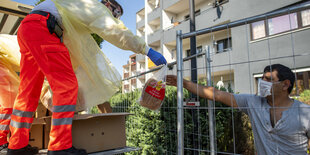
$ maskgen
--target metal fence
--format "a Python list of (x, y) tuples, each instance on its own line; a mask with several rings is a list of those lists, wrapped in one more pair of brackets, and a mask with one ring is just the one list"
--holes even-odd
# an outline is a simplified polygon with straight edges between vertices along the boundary
[[(234, 84), (238, 73), (238, 67), (244, 69), (243, 74), (243, 78), (247, 79), (244, 84), (249, 94), (256, 94), (257, 77), (260, 77), (263, 70), (257, 72), (257, 67), (262, 69), (267, 65), (286, 62), (291, 69), (295, 72), (295, 76), (298, 80), (299, 71), (306, 67), (310, 67), (310, 63), (304, 62), (310, 59), (309, 44), (307, 51), (297, 47), (300, 43), (307, 44), (307, 41), (299, 40), (299, 34), (310, 31), (305, 28), (302, 30), (293, 30), (292, 28), (286, 33), (279, 36), (288, 38), (282, 43), (290, 46), (290, 54), (283, 55), (273, 51), (278, 37), (266, 37), (261, 41), (252, 41), (251, 36), (250, 25), (255, 22), (272, 18), (281, 15), (287, 15), (302, 10), (309, 9), (309, 3), (302, 3), (302, 4), (264, 14), (193, 32), (182, 34), (182, 31), (177, 31), (176, 47), (177, 51), (177, 61), (169, 64), (170, 69), (167, 73), (177, 75), (177, 79), (178, 87), (166, 89), (168, 93), (160, 110), (156, 112), (151, 111), (141, 107), (138, 102), (140, 95), (140, 91), (135, 91), (125, 94), (118, 94), (118, 99), (111, 100), (114, 112), (129, 112), (135, 115), (129, 116), (126, 123), (127, 131), (127, 144), (131, 146), (143, 148), (140, 152), (132, 152), (135, 154), (179, 154), (255, 154), (254, 140), (251, 128), (251, 124), (248, 117), (237, 109), (225, 106), (220, 103), (196, 97), (197, 105), (193, 106), (184, 106), (184, 104), (190, 97), (189, 93), (183, 90), (183, 78), (188, 78), (192, 69), (197, 70), (200, 84), (211, 86), (217, 83), (215, 72), (220, 72), (223, 67), (229, 72), (228, 79), (222, 90), (237, 93), (238, 89), (243, 90), (240, 85)], [(221, 31), (227, 33), (228, 43), (228, 48), (221, 58), (227, 60), (225, 63), (220, 64), (215, 61), (219, 55), (216, 51), (214, 44), (204, 48), (203, 52), (184, 58), (182, 40), (190, 37), (208, 34), (210, 43), (215, 42), (214, 34)], [(229, 45), (234, 38), (236, 42), (244, 42), (246, 54), (239, 60), (234, 59), (239, 56), (233, 46)], [(155, 72), (160, 68), (156, 68), (149, 71), (124, 79), (125, 82), (135, 78), (137, 82), (146, 78), (144, 76)], [(258, 43), (266, 49), (266, 55), (257, 57), (252, 53), (255, 49)], [(244, 32), (243, 40), (234, 37), (231, 32), (235, 28)], [(188, 62), (195, 57), (198, 61), (197, 68), (191, 68)], [(296, 95), (300, 94), (300, 89), (297, 83), (294, 89)], [(156, 145), (151, 142), (143, 141), (143, 139), (148, 138), (156, 141)], [(309, 75), (309, 70), (304, 71)], [(275, 148), (278, 144), (275, 140)]]

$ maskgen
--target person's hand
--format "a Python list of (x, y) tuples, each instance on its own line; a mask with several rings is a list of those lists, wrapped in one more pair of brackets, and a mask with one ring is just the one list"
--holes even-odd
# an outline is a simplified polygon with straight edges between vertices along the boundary
[(177, 86), (177, 76), (173, 75), (167, 75), (166, 78), (166, 84), (172, 86)]
[(150, 47), (147, 53), (147, 56), (153, 61), (151, 62), (155, 62), (153, 63), (158, 66), (159, 65), (163, 64), (167, 64), (167, 62), (165, 58), (164, 59), (163, 55), (156, 51), (151, 48)]

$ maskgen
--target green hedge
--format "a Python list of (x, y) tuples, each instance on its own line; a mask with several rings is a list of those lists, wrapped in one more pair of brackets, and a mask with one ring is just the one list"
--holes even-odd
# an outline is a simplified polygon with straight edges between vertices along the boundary
[(308, 89), (309, 90), (304, 90), (300, 95), (298, 99), (299, 100), (302, 102), (303, 102), (310, 105), (310, 90)]
[[(141, 92), (137, 90), (133, 92), (124, 94), (119, 93), (114, 95), (110, 100), (111, 105), (113, 108), (113, 112), (128, 112), (134, 114), (126, 118), (126, 123), (127, 145), (141, 148), (141, 150), (139, 151), (127, 153), (128, 154), (176, 154), (177, 148), (177, 105), (176, 88), (168, 86), (166, 90), (166, 96), (160, 111), (152, 111), (139, 105), (138, 101), (141, 95)], [(215, 110), (216, 130), (216, 140), (217, 151), (222, 152), (234, 152), (234, 148), (236, 153), (249, 154), (254, 154), (253, 137), (249, 120), (246, 115), (236, 110), (216, 102), (215, 104), (218, 109)], [(207, 150), (209, 150), (209, 130), (208, 121), (207, 100), (203, 99), (200, 99), (200, 107), (205, 107), (198, 109), (184, 109), (184, 148), (194, 148), (194, 143), (200, 144), (196, 148), (203, 151), (198, 154), (208, 154)], [(199, 132), (194, 130), (194, 119), (196, 118), (198, 122)], [(184, 98), (189, 98), (190, 94), (184, 89)], [(193, 151), (189, 149), (185, 149), (185, 154), (193, 154)], [(93, 108), (91, 113), (98, 113), (97, 108)], [(235, 138), (235, 148), (234, 147), (233, 134)], [(228, 91), (233, 92), (230, 88)], [(233, 128), (233, 121), (234, 123), (234, 131)], [(227, 89), (221, 89), (225, 91)]]

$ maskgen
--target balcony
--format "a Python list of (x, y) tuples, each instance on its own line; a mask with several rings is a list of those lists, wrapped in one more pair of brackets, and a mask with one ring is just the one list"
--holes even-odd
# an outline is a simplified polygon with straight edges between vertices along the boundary
[(136, 27), (137, 29), (141, 28), (145, 26), (145, 19), (142, 20), (136, 23)]
[(134, 64), (131, 64), (131, 72), (137, 71), (136, 70), (136, 63), (132, 63)]
[(151, 11), (146, 13), (149, 13), (157, 9), (158, 8), (160, 8), (160, 0), (148, 0), (147, 3), (147, 5), (150, 10), (148, 11)]
[(124, 73), (124, 79), (129, 77), (129, 73)]
[(163, 31), (161, 30), (156, 30), (155, 32), (149, 35), (148, 36), (148, 44), (152, 46), (160, 46), (161, 36), (163, 35), (161, 35)]
[(164, 32), (163, 44), (169, 43), (170, 42), (174, 42), (176, 39), (176, 30), (182, 30), (182, 33), (188, 33), (189, 31), (189, 21), (185, 21), (180, 23), (179, 24), (172, 28), (164, 31), (163, 34)]
[(136, 61), (140, 63), (144, 63), (145, 61), (145, 56), (140, 54), (137, 54), (136, 57)]
[(140, 76), (138, 77), (140, 81), (144, 83), (145, 81), (145, 75)]
[(168, 8), (172, 6), (176, 3), (182, 0), (163, 0), (163, 5), (165, 8), (164, 9)]
[(127, 69), (123, 68), (123, 73), (126, 74), (124, 73), (129, 73), (129, 66)]
[(144, 68), (143, 69), (139, 69), (136, 73), (138, 75), (146, 71)]
[(132, 65), (136, 64), (136, 54), (131, 55), (129, 56), (130, 58), (130, 65)]
[(123, 85), (125, 85), (129, 84), (129, 80), (125, 80), (124, 82), (123, 80)]
[(148, 23), (148, 24), (150, 28), (151, 29), (147, 31), (148, 37), (151, 35), (154, 35), (155, 33), (162, 32), (161, 29), (161, 25), (160, 18), (157, 18), (149, 22)]
[[(140, 69), (136, 71), (136, 75), (138, 75), (145, 72), (146, 71), (143, 67), (142, 69)], [(144, 79), (145, 79), (145, 74), (143, 75), (138, 76), (138, 78), (140, 81)]]
[(128, 72), (129, 68), (129, 66), (128, 61), (126, 65), (123, 65), (123, 68), (125, 72)]
[(135, 86), (137, 82), (137, 80), (135, 79), (131, 79), (131, 85), (134, 85)]
[(148, 22), (149, 22), (157, 18), (160, 18), (161, 14), (161, 9), (159, 8), (155, 8), (152, 12), (148, 13)]
[(127, 90), (129, 90), (129, 84), (125, 84), (127, 85), (124, 85), (124, 89)]
[[(180, 0), (170, 5), (172, 6), (165, 7), (168, 5), (165, 5), (164, 11), (162, 19), (163, 19), (163, 26), (162, 26), (165, 32), (171, 30), (171, 32), (168, 36), (171, 36), (171, 33), (173, 36), (177, 35), (176, 34), (175, 30), (182, 30), (183, 34), (189, 32), (189, 20), (188, 22), (189, 16), (189, 11), (188, 0)], [(204, 22), (207, 21), (211, 21), (214, 19), (212, 10), (210, 13), (212, 12), (212, 16), (208, 13), (201, 13), (204, 12), (205, 10), (205, 4), (206, 6), (215, 1), (210, 0), (195, 0), (195, 5), (196, 13), (195, 11), (196, 19), (196, 28), (198, 31), (200, 23), (201, 24), (205, 25), (207, 24), (205, 23), (210, 24), (210, 22)], [(202, 18), (198, 19), (198, 15), (199, 17), (200, 15), (201, 14), (207, 15)], [(171, 40), (170, 38), (169, 41), (165, 41), (164, 43), (170, 42)], [(175, 40), (175, 36), (174, 38), (173, 40)], [(208, 6), (211, 7), (212, 9), (212, 6)], [(211, 19), (208, 18), (213, 18)], [(205, 28), (207, 27), (202, 27)]]
[[(179, 13), (183, 12), (189, 8), (189, 1), (187, 0), (163, 0), (163, 4), (164, 8), (163, 9), (172, 13), (178, 14)], [(214, 2), (214, 0), (195, 0), (195, 7), (197, 8), (199, 4), (203, 2), (207, 3)]]
[(145, 36), (145, 26), (142, 27), (138, 28), (137, 28), (136, 32), (139, 37), (144, 38)]
[(145, 17), (145, 8), (142, 8), (141, 10), (136, 13), (136, 21), (137, 23), (144, 19)]

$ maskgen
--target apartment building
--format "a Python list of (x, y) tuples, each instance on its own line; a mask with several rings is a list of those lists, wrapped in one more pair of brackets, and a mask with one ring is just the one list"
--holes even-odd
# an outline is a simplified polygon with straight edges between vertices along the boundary
[[(222, 79), (226, 88), (230, 83), (235, 92), (246, 93), (256, 93), (256, 79), (260, 77), (265, 66), (271, 63), (280, 63), (295, 69), (298, 80), (298, 89), (309, 89), (310, 63), (308, 62), (309, 58), (310, 24), (310, 7), (308, 9), (268, 18), (268, 19), (233, 28), (198, 36), (196, 45), (198, 53), (210, 49), (212, 62), (212, 80), (216, 83)], [(166, 58), (168, 62), (176, 61), (176, 31), (181, 29), (183, 34), (189, 32), (189, 0), (145, 0), (145, 7), (136, 13), (136, 26), (137, 34), (146, 40), (150, 46), (163, 54)], [(197, 30), (223, 24), (261, 14), (296, 5), (305, 2), (300, 0), (283, 0), (281, 1), (273, 0), (195, 0), (196, 31)], [(198, 80), (206, 80), (206, 71), (205, 56), (197, 57)], [(183, 39), (183, 57), (190, 56), (190, 39)], [(190, 62), (184, 62), (184, 77), (190, 80)], [(153, 67), (148, 65), (148, 59), (145, 58), (145, 71)], [(176, 67), (172, 72), (176, 73)]]
[[(147, 61), (145, 56), (140, 54), (134, 54), (129, 56), (129, 60), (126, 65), (123, 65), (123, 79), (125, 79), (129, 77), (138, 75), (146, 71), (145, 65), (146, 66), (145, 62)], [(146, 75), (142, 75), (144, 76), (139, 76), (136, 78), (131, 78), (133, 79), (123, 81), (123, 85), (122, 90), (123, 93), (127, 93), (133, 90), (137, 89), (141, 89), (145, 83)]]

